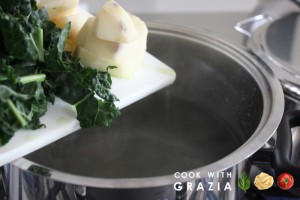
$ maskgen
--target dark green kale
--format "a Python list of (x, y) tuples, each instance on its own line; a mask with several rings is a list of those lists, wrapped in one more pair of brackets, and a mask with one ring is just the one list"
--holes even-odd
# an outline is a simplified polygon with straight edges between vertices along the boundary
[(43, 88), (42, 83), (45, 79), (46, 75), (41, 73), (37, 73), (33, 67), (29, 66), (17, 66), (8, 65), (5, 60), (1, 58), (0, 61), (0, 117), (1, 120), (0, 125), (0, 145), (4, 144), (12, 137), (16, 130), (23, 128), (31, 129), (35, 129), (39, 128), (43, 125), (40, 123), (39, 118), (45, 114), (47, 110), (47, 103)]
[(100, 126), (109, 127), (114, 118), (120, 115), (119, 109), (115, 106), (114, 102), (118, 100), (116, 96), (110, 93), (110, 88), (112, 83), (110, 75), (108, 71), (102, 72), (87, 67), (81, 64), (79, 59), (72, 57), (71, 53), (64, 51), (65, 45), (69, 32), (71, 24), (69, 23), (62, 29), (56, 27), (54, 23), (49, 20), (45, 9), (38, 9), (34, 0), (14, 0), (8, 1), (0, 0), (0, 145), (5, 144), (13, 135), (18, 130), (22, 128), (29, 129), (36, 129), (43, 126), (39, 120), (47, 111), (47, 105), (49, 102), (54, 103), (56, 96), (70, 104), (75, 106), (77, 111), (77, 118), (80, 122), (81, 127)]

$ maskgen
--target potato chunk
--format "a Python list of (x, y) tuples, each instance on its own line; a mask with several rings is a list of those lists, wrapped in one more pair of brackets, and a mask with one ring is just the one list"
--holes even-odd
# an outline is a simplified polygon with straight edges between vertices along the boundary
[(52, 20), (58, 27), (63, 28), (64, 28), (67, 23), (70, 22), (71, 22), (71, 27), (69, 35), (70, 39), (74, 40), (75, 41), (77, 40), (77, 36), (79, 32), (87, 20), (88, 18), (92, 17), (92, 15), (86, 11), (82, 10), (78, 10), (76, 13), (71, 15), (58, 17), (53, 18)]
[(136, 38), (138, 34), (135, 26), (133, 22), (132, 18), (128, 12), (124, 10), (121, 6), (112, 0), (108, 0), (102, 7), (97, 14), (95, 22), (94, 27), (95, 34), (97, 38), (113, 42), (123, 43), (132, 42)]
[(74, 13), (75, 13), (77, 7), (79, 3), (79, 0), (40, 0), (38, 5), (40, 6), (44, 6), (46, 9), (48, 13), (50, 19), (55, 18), (72, 15)]
[[(114, 0), (110, 0), (103, 5), (99, 12), (103, 11), (107, 11), (110, 9), (119, 11), (119, 12), (110, 12), (111, 17), (102, 19), (103, 15), (97, 15), (88, 19), (81, 29), (77, 37), (77, 46), (74, 55), (80, 58), (82, 63), (90, 67), (95, 68), (101, 71), (106, 71), (108, 66), (113, 65), (118, 67), (109, 71), (111, 75), (124, 78), (133, 76), (134, 73), (141, 64), (146, 50), (148, 30), (145, 24), (142, 20), (126, 11), (118, 5), (114, 5)], [(127, 30), (125, 33), (123, 29), (117, 28), (120, 20), (111, 20), (114, 19), (120, 19), (125, 12), (126, 16), (124, 19), (126, 25), (128, 20), (132, 30)], [(134, 33), (129, 38), (128, 33)], [(110, 8), (113, 6), (117, 6), (117, 8)], [(108, 23), (103, 21), (108, 20)], [(120, 12), (124, 13), (120, 15)], [(100, 38), (98, 33), (100, 33)]]

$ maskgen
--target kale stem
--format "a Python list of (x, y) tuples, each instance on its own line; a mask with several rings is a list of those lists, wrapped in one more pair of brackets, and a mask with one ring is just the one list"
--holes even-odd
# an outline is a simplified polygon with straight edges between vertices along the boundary
[(7, 77), (4, 77), (0, 76), (0, 81), (6, 81), (7, 79)]
[(44, 60), (44, 53), (43, 38), (43, 29), (39, 28), (38, 29), (38, 43), (39, 53), (40, 51), (39, 56), (40, 59), (39, 59), (42, 63)]
[(76, 106), (77, 106), (83, 102), (91, 96), (94, 95), (94, 92), (91, 92), (88, 94), (82, 99), (73, 105)]
[(17, 119), (19, 123), (20, 123), (22, 127), (24, 127), (28, 124), (27, 123), (24, 118), (23, 118), (14, 104), (9, 98), (7, 102), (9, 107)]
[(37, 28), (38, 40), (36, 45), (36, 43), (31, 33), (30, 35), (30, 39), (31, 39), (34, 46), (38, 54), (38, 58), (40, 62), (43, 62), (44, 60), (44, 54), (43, 50), (44, 52), (43, 43), (43, 29), (39, 28)]
[(22, 82), (20, 83), (25, 84), (36, 81), (37, 82), (43, 82), (45, 80), (46, 76), (45, 74), (35, 74), (33, 75), (29, 75), (20, 77), (19, 82)]

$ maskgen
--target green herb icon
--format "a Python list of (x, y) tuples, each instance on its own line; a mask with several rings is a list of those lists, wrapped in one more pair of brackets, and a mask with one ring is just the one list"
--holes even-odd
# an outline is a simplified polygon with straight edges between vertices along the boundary
[(246, 192), (250, 187), (251, 184), (250, 179), (247, 173), (245, 172), (243, 172), (240, 176), (238, 180), (238, 187), (244, 191)]

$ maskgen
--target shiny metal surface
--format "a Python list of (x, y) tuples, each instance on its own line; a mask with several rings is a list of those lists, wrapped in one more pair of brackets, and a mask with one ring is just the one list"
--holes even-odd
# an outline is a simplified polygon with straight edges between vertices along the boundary
[[(292, 149), (291, 162), (297, 165), (300, 165), (300, 127), (298, 126), (291, 129), (292, 137)], [(300, 99), (297, 99), (293, 97), (286, 95), (285, 98), (285, 109), (286, 111), (293, 110), (300, 110)]]
[(291, 1), (286, 1), (277, 0), (273, 1), (268, 1), (263, 7), (263, 5), (254, 13), (259, 13), (259, 14), (244, 20), (236, 24), (236, 29), (247, 36), (245, 45), (268, 64), (282, 83), (284, 90), (291, 95), (300, 98), (300, 59), (299, 55), (300, 47), (300, 7), (295, 3)]
[(291, 161), (296, 164), (299, 165), (300, 163), (300, 150), (299, 152), (300, 146), (300, 127), (296, 127), (292, 129), (293, 148), (292, 151), (293, 152)]
[[(8, 191), (10, 200), (51, 200), (55, 199), (62, 200), (98, 200), (99, 198), (107, 200), (150, 200), (157, 199), (180, 200), (199, 200), (208, 198), (211, 200), (225, 200), (244, 199), (244, 192), (233, 187), (231, 191), (218, 190), (218, 185), (223, 188), (227, 181), (230, 185), (234, 185), (238, 182), (238, 177), (241, 173), (249, 168), (250, 163), (246, 160), (222, 172), (226, 173), (230, 173), (233, 177), (225, 178), (217, 178), (219, 177), (209, 178), (205, 177), (189, 182), (195, 185), (203, 183), (204, 190), (197, 190), (194, 187), (191, 191), (186, 188), (179, 192), (175, 192), (173, 185), (164, 186), (155, 188), (123, 189), (116, 189), (98, 188), (74, 185), (75, 184), (64, 183), (23, 170), (13, 165), (5, 165), (5, 171), (10, 180), (6, 185)], [(211, 184), (213, 184), (213, 191), (208, 190)]]
[(6, 185), (4, 180), (5, 180), (4, 174), (5, 174), (3, 167), (1, 167), (0, 170), (0, 199), (5, 200), (7, 200), (7, 191), (5, 189), (5, 185)]
[[(178, 181), (186, 182), (188, 179), (176, 179), (173, 174), (178, 171), (199, 172), (204, 173), (235, 169), (233, 181), (240, 172), (245, 160), (261, 147), (272, 136), (280, 121), (283, 111), (283, 93), (279, 82), (265, 66), (244, 51), (211, 36), (212, 34), (164, 24), (148, 24), (150, 31), (148, 43), (148, 51), (170, 66), (174, 68), (177, 74), (177, 79), (173, 85), (158, 92), (122, 110), (123, 115), (109, 129), (95, 128), (81, 130), (32, 154), (17, 160), (6, 167), (10, 169), (16, 169), (31, 176), (37, 173), (46, 179), (79, 186), (112, 189), (152, 188), (171, 185)], [(234, 189), (230, 196), (223, 199), (230, 199), (238, 195), (238, 191)], [(77, 194), (83, 191), (77, 188)], [(214, 195), (221, 195), (217, 191)]]
[(299, 55), (300, 47), (300, 13), (293, 13), (281, 19), (277, 20), (269, 25), (266, 31), (265, 36), (264, 44), (265, 53), (269, 55), (269, 59), (272, 60), (276, 67), (280, 68), (277, 73), (283, 84), (286, 90), (290, 91), (300, 97), (300, 59)]

